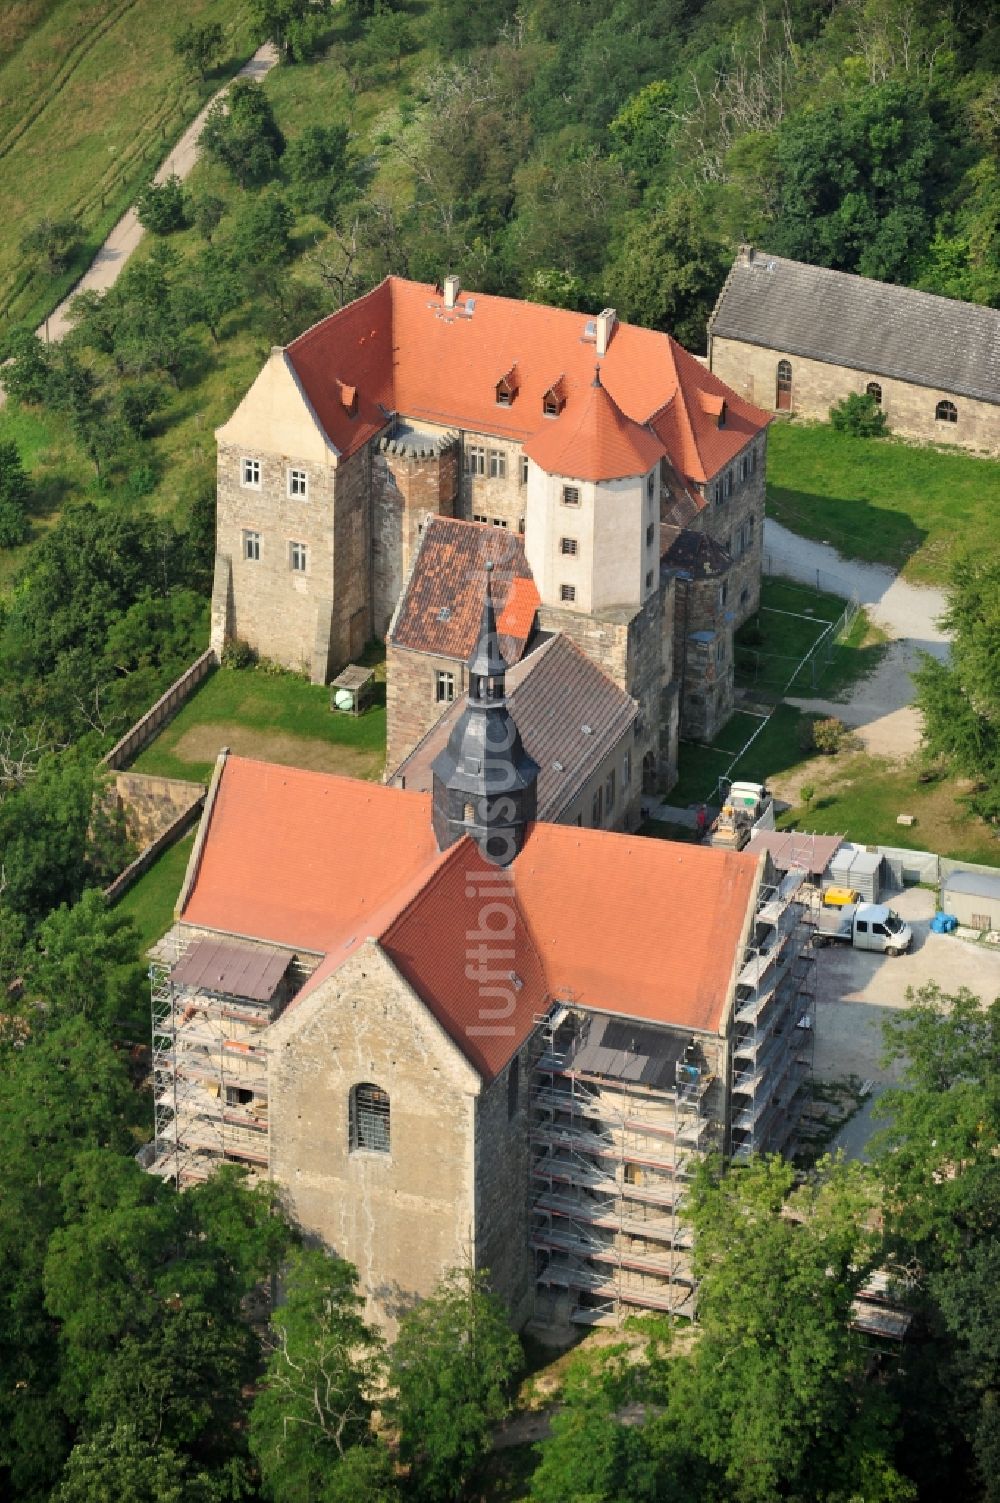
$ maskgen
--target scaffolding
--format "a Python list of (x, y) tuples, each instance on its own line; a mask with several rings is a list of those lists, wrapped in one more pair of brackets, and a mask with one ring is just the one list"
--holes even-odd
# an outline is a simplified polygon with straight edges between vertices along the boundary
[(752, 931), (737, 979), (730, 1070), (730, 1154), (737, 1162), (760, 1152), (789, 1152), (808, 1098), (808, 1085), (812, 1071), (815, 1012), (815, 956), (808, 943), (803, 896), (807, 863), (805, 855), (802, 865), (791, 870), (776, 884), (762, 885)]
[(535, 1256), (540, 1313), (586, 1325), (618, 1325), (627, 1314), (641, 1309), (691, 1317), (695, 1308), (690, 1229), (683, 1214), (687, 1185), (694, 1164), (718, 1141), (718, 1115), (712, 1093), (717, 1082), (695, 1045), (665, 1031), (627, 1025), (559, 1006), (542, 1024), (543, 1046), (533, 1073), (531, 1107), (533, 1205), (531, 1243)]
[(233, 957), (252, 957), (258, 971), (268, 964), (281, 981), (255, 987), (248, 981), (242, 986), (271, 995), (241, 996), (217, 964), (212, 977), (193, 982), (184, 976), (184, 963), (192, 961), (192, 949), (204, 940), (186, 946), (174, 933), (157, 951), (150, 966), (152, 1013), (152, 1067), (154, 1106), (154, 1138), (145, 1162), (150, 1171), (182, 1188), (206, 1179), (223, 1160), (240, 1163), (254, 1174), (267, 1169), (269, 1157), (266, 1029), (287, 1002), (293, 988), (290, 975), (293, 955), (266, 947), (214, 946), (213, 954), (225, 953), (231, 971)]

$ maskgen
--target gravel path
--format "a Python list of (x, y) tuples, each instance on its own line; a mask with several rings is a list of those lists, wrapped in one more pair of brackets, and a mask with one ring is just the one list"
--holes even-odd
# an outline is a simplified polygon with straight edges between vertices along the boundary
[(867, 609), (870, 617), (893, 641), (888, 652), (872, 676), (856, 685), (848, 701), (841, 703), (818, 699), (793, 698), (789, 702), (798, 707), (837, 717), (854, 728), (871, 754), (903, 758), (918, 749), (921, 719), (911, 703), (913, 692), (911, 676), (922, 650), (942, 659), (948, 655), (948, 638), (936, 623), (946, 606), (945, 592), (933, 587), (912, 585), (886, 567), (845, 558), (829, 545), (799, 537), (772, 519), (766, 519), (764, 539), (765, 563), (769, 572), (782, 574), (804, 583), (848, 597), (855, 596)]
[[(132, 206), (115, 226), (99, 251), (92, 265), (68, 295), (38, 329), (39, 336), (51, 341), (61, 340), (71, 327), (68, 317), (69, 304), (78, 293), (89, 290), (105, 290), (114, 283), (145, 233)], [(189, 175), (198, 158), (198, 141), (209, 110), (218, 99), (224, 97), (231, 86), (231, 79), (204, 107), (182, 136), (154, 175), (154, 181), (159, 184), (174, 174), (183, 179)], [(278, 62), (279, 54), (269, 41), (259, 48), (236, 76), (262, 79)]]

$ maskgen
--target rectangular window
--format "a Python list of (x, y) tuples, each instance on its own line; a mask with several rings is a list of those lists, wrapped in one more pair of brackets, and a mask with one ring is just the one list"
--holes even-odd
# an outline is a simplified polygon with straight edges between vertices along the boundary
[(518, 533), (523, 536), (525, 532), (525, 523), (526, 519), (523, 516), (519, 518), (518, 525)]
[(287, 493), (290, 498), (304, 500), (308, 499), (308, 478), (305, 470), (294, 468), (290, 468), (287, 473)]
[(507, 1088), (507, 1111), (508, 1121), (512, 1120), (516, 1113), (519, 1102), (519, 1061), (516, 1054), (509, 1065)]
[(507, 519), (495, 517), (491, 519), (493, 526), (508, 530), (508, 523)]
[(626, 751), (623, 756), (622, 767), (622, 785), (624, 789), (629, 787), (631, 778), (631, 751)]
[(616, 795), (616, 782), (614, 768), (607, 775), (605, 785), (605, 805), (609, 815), (614, 808)]
[(293, 572), (306, 572), (307, 566), (307, 546), (303, 543), (294, 541), (289, 543), (289, 557), (290, 567)]
[(740, 462), (739, 471), (740, 481), (744, 482), (747, 478), (749, 471), (749, 459), (747, 455), (742, 455)]
[(477, 445), (471, 445), (466, 450), (465, 462), (467, 474), (471, 476), (484, 476), (486, 472), (486, 451), (484, 447)]
[(241, 483), (244, 488), (261, 489), (261, 467), (259, 459), (243, 458), (241, 462)]
[(646, 530), (646, 546), (650, 548), (653, 544), (655, 532), (655, 527), (653, 523), (648, 523)]
[(437, 670), (435, 677), (435, 701), (440, 704), (448, 704), (454, 701), (455, 687), (454, 675), (451, 671)]
[(719, 590), (719, 604), (720, 608), (724, 608), (727, 602), (728, 588), (728, 581), (723, 581)]
[(576, 595), (576, 590), (574, 585), (564, 584), (560, 586), (560, 597), (562, 602), (571, 602), (575, 601)]
[(579, 488), (574, 486), (564, 486), (562, 489), (562, 498), (563, 504), (570, 506), (578, 506), (580, 503), (580, 497)]
[(755, 444), (749, 451), (748, 460), (748, 473), (752, 475), (755, 471), (757, 462), (757, 449)]
[(717, 642), (716, 649), (716, 663), (721, 666), (725, 659), (725, 642), (721, 640)]
[(260, 561), (260, 534), (254, 531), (244, 530), (242, 534), (243, 542), (243, 556), (246, 561)]
[(497, 450), (488, 450), (488, 471), (490, 478), (506, 478), (507, 471), (506, 464), (506, 452)]
[(488, 516), (484, 514), (473, 514), (472, 520), (478, 523), (487, 524), (489, 520)]
[(562, 537), (560, 545), (562, 555), (576, 556), (578, 549), (577, 539)]
[(654, 495), (655, 483), (655, 472), (651, 472), (647, 479), (647, 495), (649, 499), (652, 499)]
[(602, 824), (603, 811), (602, 804), (602, 788), (599, 786), (593, 795), (592, 802), (592, 825), (596, 828)]
[(522, 485), (527, 483), (528, 477), (528, 460), (527, 456), (521, 456), (520, 463), (520, 482)]
[(729, 498), (732, 492), (733, 480), (733, 473), (731, 469), (728, 469), (723, 478), (723, 499), (725, 500)]
[(654, 571), (647, 571), (645, 578), (645, 587), (647, 591), (651, 590), (653, 588), (654, 578)]

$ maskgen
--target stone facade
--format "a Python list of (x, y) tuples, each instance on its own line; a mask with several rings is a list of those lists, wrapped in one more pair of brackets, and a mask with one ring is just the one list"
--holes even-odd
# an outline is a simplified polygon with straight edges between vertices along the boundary
[[(474, 1254), (476, 1239), (477, 1100), (481, 1084), (479, 1076), (377, 946), (370, 940), (328, 981), (283, 1014), (268, 1031), (270, 1115), (270, 1175), (280, 1187), (286, 1210), (304, 1231), (356, 1265), (367, 1313), (391, 1338), (401, 1315), (420, 1297), (430, 1293), (446, 1268), (464, 1265)], [(389, 1097), (389, 1153), (352, 1149), (349, 1131), (351, 1089), (362, 1082), (379, 1086)]]
[(731, 580), (724, 574), (707, 579), (677, 578), (674, 660), (680, 707), (680, 734), (687, 740), (711, 742), (732, 714), (734, 702), (733, 614), (727, 604)]
[(453, 434), (426, 438), (408, 433), (403, 437), (395, 432), (380, 439), (372, 460), (372, 580), (374, 635), (385, 637), (427, 520), (432, 515), (454, 516), (459, 499), (459, 448)]
[(527, 488), (522, 469), (522, 445), (515, 440), (490, 434), (463, 430), (461, 434), (462, 466), (459, 515), (466, 520), (480, 520), (520, 533), (525, 533), (527, 509)]
[[(828, 420), (830, 407), (852, 392), (864, 392), (870, 383), (877, 383), (890, 431), (901, 436), (936, 443), (957, 444), (972, 450), (1000, 454), (1000, 406), (951, 392), (884, 376), (871, 371), (834, 364), (715, 335), (712, 341), (711, 368), (715, 374), (760, 407), (777, 411), (777, 363), (786, 359), (791, 367), (790, 412), (806, 418)], [(958, 412), (955, 423), (936, 418), (938, 402), (950, 401)]]
[(466, 664), (451, 657), (439, 657), (398, 647), (390, 641), (387, 648), (386, 670), (387, 742), (386, 767), (391, 770), (397, 768), (445, 711), (452, 700), (438, 700), (438, 674), (450, 675), (454, 685), (454, 699), (460, 698), (467, 689)]
[[(661, 502), (661, 523), (678, 523), (710, 536), (726, 550), (732, 562), (727, 604), (733, 616), (733, 629), (737, 629), (759, 609), (766, 491), (766, 452), (767, 432), (751, 442), (726, 471), (702, 488), (700, 495), (704, 505), (692, 516), (689, 512), (680, 516), (668, 490), (664, 490)], [(731, 479), (727, 488), (726, 473)]]

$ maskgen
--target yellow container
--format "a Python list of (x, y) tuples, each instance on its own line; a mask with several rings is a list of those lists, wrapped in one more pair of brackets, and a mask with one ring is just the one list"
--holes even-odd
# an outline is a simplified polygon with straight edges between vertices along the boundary
[(823, 906), (839, 907), (860, 902), (860, 896), (855, 890), (841, 886), (834, 886), (825, 890), (823, 896)]

